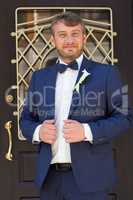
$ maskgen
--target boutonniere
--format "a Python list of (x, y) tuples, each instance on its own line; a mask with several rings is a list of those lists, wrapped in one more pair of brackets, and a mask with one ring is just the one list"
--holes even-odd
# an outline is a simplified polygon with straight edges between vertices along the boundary
[(74, 88), (74, 90), (76, 90), (79, 94), (79, 90), (80, 84), (83, 84), (84, 80), (91, 74), (87, 72), (85, 68), (82, 72), (83, 72), (83, 73), (79, 80), (76, 84)]

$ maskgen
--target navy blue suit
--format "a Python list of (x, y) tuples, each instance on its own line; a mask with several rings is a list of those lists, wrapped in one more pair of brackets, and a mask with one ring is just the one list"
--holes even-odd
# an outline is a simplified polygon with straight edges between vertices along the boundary
[[(122, 84), (117, 67), (115, 66), (97, 63), (90, 60), (84, 57), (76, 83), (80, 79), (83, 70), (86, 69), (90, 74), (80, 86), (79, 94), (76, 90), (73, 93), (72, 101), (68, 118), (71, 119), (76, 120), (82, 123), (88, 123), (92, 131), (93, 137), (93, 145), (89, 142), (85, 141), (70, 144), (72, 164), (73, 173), (77, 184), (82, 192), (93, 192), (111, 187), (116, 181), (116, 177), (114, 164), (112, 156), (112, 147), (111, 143), (112, 139), (125, 132), (130, 127), (133, 125), (133, 115), (130, 108), (127, 113), (123, 108), (123, 98), (121, 91)], [(54, 119), (55, 103), (55, 88), (57, 73), (56, 63), (54, 65), (44, 68), (33, 73), (25, 105), (20, 120), (20, 126), (24, 136), (32, 143), (33, 134), (37, 126), (47, 119)], [(41, 142), (39, 145), (39, 153), (37, 163), (36, 183), (41, 187), (47, 175), (51, 159), (51, 145)], [(39, 100), (39, 96), (36, 92), (33, 96), (31, 93), (37, 91), (44, 96), (42, 103)], [(44, 87), (48, 88), (46, 93)], [(32, 98), (33, 103), (30, 102)]]

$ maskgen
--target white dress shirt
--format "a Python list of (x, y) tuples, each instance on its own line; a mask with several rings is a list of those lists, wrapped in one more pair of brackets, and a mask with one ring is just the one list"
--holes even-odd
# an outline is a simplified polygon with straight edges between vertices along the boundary
[[(70, 144), (66, 142), (63, 136), (63, 128), (64, 122), (62, 121), (68, 119), (69, 112), (71, 104), (72, 96), (74, 87), (81, 64), (83, 59), (83, 55), (80, 56), (80, 57), (76, 59), (76, 60), (78, 64), (78, 70), (73, 70), (69, 68), (65, 70), (65, 72), (57, 74), (56, 84), (55, 97), (55, 117), (57, 132), (57, 138), (54, 144), (51, 145), (52, 151), (52, 157), (51, 164), (56, 163), (71, 163), (70, 146)], [(84, 128), (85, 138), (86, 138), (85, 141), (88, 141), (92, 143), (93, 139), (92, 133), (90, 127), (87, 123), (82, 123), (82, 124)], [(39, 135), (39, 130), (41, 125), (39, 125), (35, 130), (33, 137), (33, 143), (36, 142), (40, 142)], [(60, 60), (59, 58), (59, 62), (63, 64), (67, 64)]]

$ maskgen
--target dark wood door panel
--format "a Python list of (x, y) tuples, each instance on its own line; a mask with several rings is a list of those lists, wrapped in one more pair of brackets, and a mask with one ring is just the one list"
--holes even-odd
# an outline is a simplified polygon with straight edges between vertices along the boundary
[(19, 155), (18, 167), (19, 173), (18, 171), (19, 175), (19, 179), (20, 183), (31, 182), (35, 181), (34, 180), (35, 170), (36, 167), (34, 166), (36, 166), (35, 161), (37, 157), (37, 152), (33, 151), (22, 151), (24, 152), (20, 152)]

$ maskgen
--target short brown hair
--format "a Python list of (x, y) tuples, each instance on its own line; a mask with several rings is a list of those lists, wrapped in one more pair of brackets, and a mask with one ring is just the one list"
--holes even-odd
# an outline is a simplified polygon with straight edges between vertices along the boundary
[(51, 25), (51, 34), (52, 34), (54, 33), (53, 28), (54, 25), (60, 21), (61, 22), (62, 22), (67, 26), (75, 26), (79, 24), (82, 26), (84, 34), (85, 32), (85, 25), (82, 19), (78, 14), (71, 12), (67, 11), (67, 12), (60, 14), (57, 15), (53, 21)]

